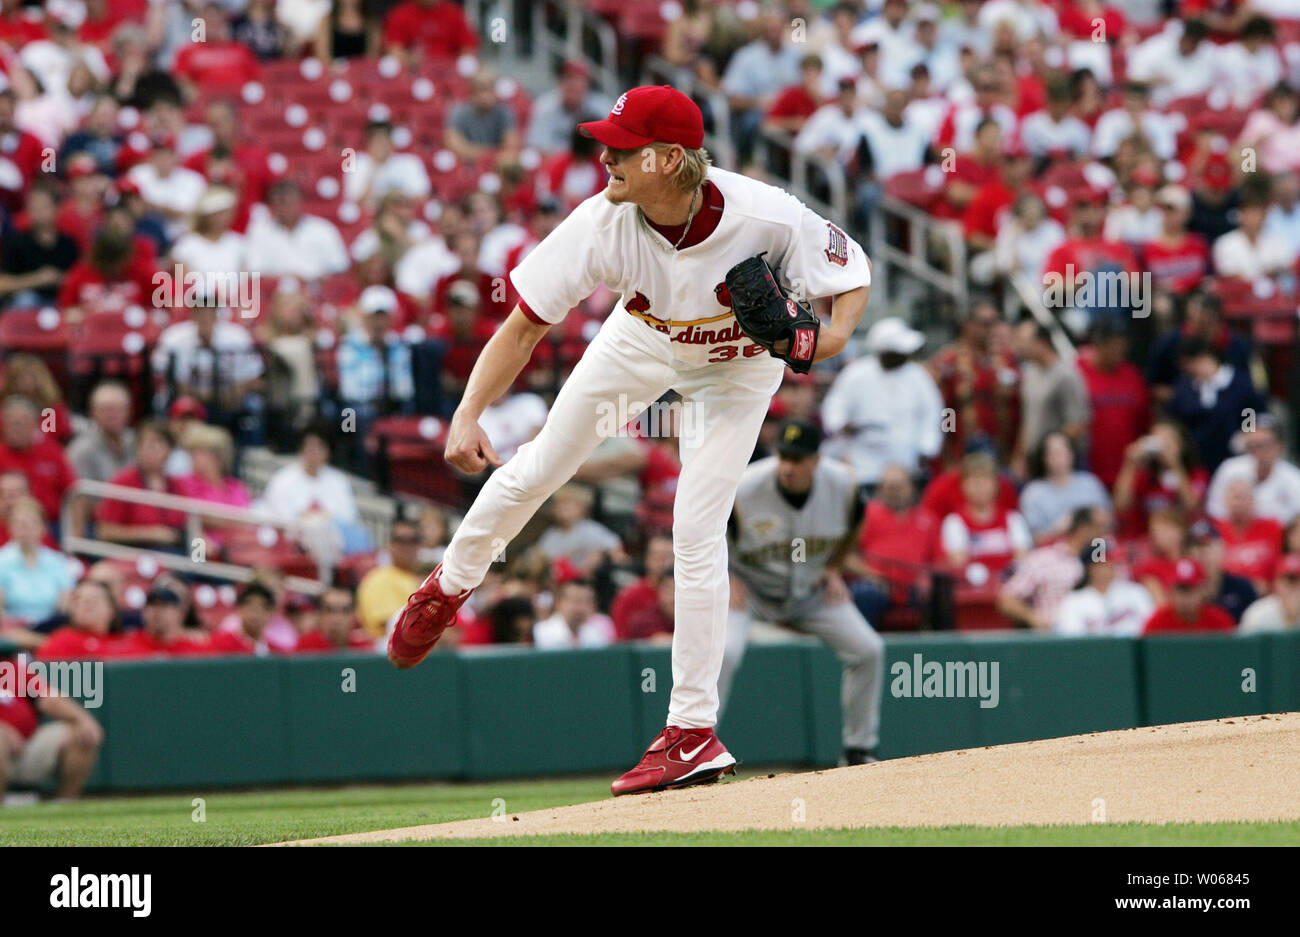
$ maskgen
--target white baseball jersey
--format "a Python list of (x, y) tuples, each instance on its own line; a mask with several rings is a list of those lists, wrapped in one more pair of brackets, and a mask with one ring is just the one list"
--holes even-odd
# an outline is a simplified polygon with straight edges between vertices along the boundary
[(719, 226), (700, 244), (679, 250), (647, 225), (635, 204), (611, 204), (602, 193), (583, 202), (515, 268), (510, 277), (522, 300), (538, 319), (555, 324), (602, 283), (622, 297), (610, 317), (620, 322), (632, 315), (659, 333), (672, 345), (675, 366), (686, 369), (743, 357), (769, 357), (740, 331), (732, 313), (724, 279), (730, 267), (763, 251), (782, 286), (796, 296), (810, 299), (843, 293), (870, 284), (870, 270), (864, 250), (835, 225), (823, 219), (785, 191), (733, 172), (711, 168), (707, 176), (724, 199)]

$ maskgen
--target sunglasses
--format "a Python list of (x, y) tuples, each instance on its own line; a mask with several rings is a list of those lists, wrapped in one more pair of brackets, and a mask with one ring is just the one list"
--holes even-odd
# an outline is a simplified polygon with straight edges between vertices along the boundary
[(346, 606), (338, 606), (324, 605), (320, 607), (322, 612), (333, 613), (350, 613), (354, 610), (352, 605)]
[(417, 536), (391, 536), (389, 541), (396, 544), (409, 545), (418, 544), (421, 539)]

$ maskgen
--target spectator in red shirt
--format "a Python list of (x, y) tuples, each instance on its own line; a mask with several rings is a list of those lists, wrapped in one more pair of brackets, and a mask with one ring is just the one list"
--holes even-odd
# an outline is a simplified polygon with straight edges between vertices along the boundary
[(1092, 344), (1079, 355), (1077, 364), (1089, 396), (1092, 416), (1089, 426), (1090, 440), (1088, 452), (1091, 470), (1109, 490), (1114, 486), (1124, 461), (1126, 449), (1144, 433), (1150, 418), (1150, 401), (1143, 375), (1128, 359), (1129, 339), (1118, 319), (1102, 318), (1094, 328)]
[(620, 636), (620, 640), (650, 641), (656, 643), (671, 643), (675, 622), (675, 585), (672, 572), (670, 571), (660, 578), (655, 589), (655, 602), (632, 613), (628, 620), (626, 634)]
[(968, 152), (953, 156), (949, 165), (941, 165), (946, 174), (943, 196), (934, 206), (933, 214), (940, 218), (960, 219), (980, 188), (998, 180), (1001, 174), (1003, 131), (998, 121), (989, 116), (980, 121), (975, 130), (973, 148)]
[(388, 11), (383, 28), (383, 43), (386, 53), (406, 62), (424, 59), (452, 58), (477, 51), (479, 40), (461, 7), (450, 0), (405, 0)]
[(250, 48), (231, 39), (228, 19), (222, 6), (217, 1), (204, 4), (199, 18), (205, 31), (203, 40), (192, 42), (179, 50), (171, 72), (179, 82), (189, 100), (201, 93), (237, 92), (247, 83), (258, 79), (261, 74), (260, 64)]
[(643, 562), (644, 574), (640, 579), (620, 590), (615, 597), (611, 607), (611, 615), (619, 640), (631, 640), (630, 622), (636, 614), (654, 608), (658, 599), (658, 585), (665, 576), (671, 576), (675, 564), (671, 537), (665, 534), (651, 536), (646, 544)]
[(1143, 634), (1183, 633), (1225, 631), (1235, 630), (1236, 624), (1231, 615), (1218, 606), (1209, 603), (1205, 581), (1205, 574), (1199, 563), (1191, 559), (1185, 559), (1178, 562), (1168, 603), (1158, 608), (1144, 626)]
[(62, 448), (51, 433), (43, 432), (42, 418), (35, 403), (26, 396), (16, 394), (5, 398), (3, 406), (3, 426), (0, 430), (0, 471), (19, 470), (26, 476), (31, 493), (51, 520), (59, 517), (64, 496), (76, 480), (75, 473), (67, 461)]
[(807, 120), (823, 104), (821, 91), (824, 66), (821, 57), (815, 54), (805, 55), (800, 64), (801, 83), (790, 86), (780, 92), (764, 116), (763, 125), (767, 129), (796, 135)]
[(1251, 484), (1247, 479), (1239, 478), (1228, 483), (1224, 495), (1226, 518), (1212, 520), (1224, 543), (1225, 553), (1223, 567), (1225, 571), (1250, 580), (1259, 594), (1267, 593), (1283, 540), (1283, 525), (1276, 520), (1256, 514), (1254, 492)]
[(915, 485), (907, 472), (902, 466), (892, 465), (884, 469), (873, 499), (867, 503), (858, 543), (858, 554), (847, 554), (842, 563), (845, 573), (858, 579), (849, 586), (856, 605), (868, 621), (878, 627), (887, 608), (914, 605), (919, 601), (916, 586), (923, 578), (923, 568), (933, 561), (937, 543), (938, 523), (935, 517), (922, 507), (915, 504)]
[(85, 578), (73, 589), (68, 606), (68, 623), (54, 630), (36, 652), (36, 657), (42, 660), (101, 660), (117, 656), (121, 648), (119, 611), (110, 586), (102, 581)]
[(1174, 583), (1177, 565), (1188, 553), (1188, 525), (1182, 512), (1172, 507), (1152, 512), (1148, 521), (1147, 538), (1151, 553), (1133, 567), (1132, 578), (1149, 590), (1157, 606), (1165, 604)]
[[(960, 462), (936, 475), (928, 484), (922, 494), (920, 504), (931, 516), (940, 519), (959, 510), (964, 503)], [(1000, 472), (998, 478), (997, 507), (1008, 510), (1016, 510), (1019, 503), (1019, 494), (1014, 484)], [(964, 447), (963, 456), (975, 453), (984, 453), (997, 460), (993, 444), (984, 433), (978, 433), (969, 438)]]
[(136, 658), (189, 656), (213, 653), (209, 645), (189, 637), (185, 630), (186, 603), (175, 584), (160, 576), (148, 590), (142, 612), (143, 627), (126, 633), (115, 650), (114, 656), (122, 658)]
[(1156, 192), (1155, 203), (1162, 213), (1162, 228), (1158, 237), (1144, 244), (1141, 248), (1146, 268), (1151, 274), (1153, 288), (1181, 295), (1194, 290), (1209, 273), (1210, 259), (1209, 248), (1203, 236), (1187, 231), (1192, 209), (1192, 197), (1190, 192), (1181, 186), (1167, 185)]
[(13, 91), (7, 87), (0, 91), (0, 207), (14, 214), (21, 209), (27, 188), (40, 171), (43, 160), (44, 146), (37, 137), (15, 126), (16, 99)]
[(1150, 433), (1130, 443), (1124, 453), (1124, 460), (1114, 485), (1113, 503), (1121, 529), (1126, 535), (1138, 535), (1147, 528), (1148, 516), (1161, 509), (1177, 508), (1189, 516), (1197, 512), (1205, 498), (1210, 476), (1197, 462), (1181, 425), (1171, 420), (1160, 420), (1153, 424)]
[(1107, 241), (1102, 237), (1103, 201), (1099, 195), (1087, 194), (1077, 198), (1072, 205), (1067, 239), (1050, 253), (1044, 265), (1044, 274), (1055, 274), (1060, 277), (1062, 289), (1067, 290), (1085, 273), (1095, 273), (1102, 270), (1135, 271), (1139, 268), (1131, 250), (1122, 243)]
[[(269, 163), (270, 152), (243, 134), (234, 102), (222, 98), (211, 103), (205, 111), (205, 120), (213, 135), (213, 147), (191, 154), (182, 164), (187, 168), (205, 175), (211, 184), (221, 184), (240, 192), (241, 201), (234, 230), (243, 231), (248, 218), (247, 205), (265, 201), (268, 188), (276, 176)], [(211, 158), (216, 153), (229, 154), (230, 166), (214, 165)], [(214, 171), (222, 178), (213, 178)]]
[(955, 415), (956, 421), (950, 432), (945, 433), (943, 457), (946, 464), (955, 463), (964, 451), (967, 441), (982, 433), (993, 442), (997, 455), (1004, 459), (1010, 456), (1020, 422), (1019, 403), (1019, 373), (1014, 355), (1007, 350), (993, 348), (993, 335), (1002, 318), (995, 303), (988, 298), (975, 301), (968, 315), (962, 319), (958, 339), (935, 354), (927, 364), (948, 409)]
[(88, 254), (72, 267), (65, 276), (58, 298), (58, 305), (62, 307), (64, 321), (71, 325), (77, 324), (87, 315), (98, 312), (120, 312), (133, 305), (147, 308), (152, 305), (154, 267), (139, 251), (134, 236), (106, 227), (96, 236)]
[(69, 443), (74, 436), (71, 412), (65, 404), (59, 384), (44, 361), (36, 355), (23, 353), (10, 355), (4, 366), (3, 379), (0, 383), (0, 402), (14, 395), (25, 397), (32, 401), (40, 412), (40, 431), (60, 443)]
[(302, 633), (295, 651), (302, 652), (332, 651), (351, 649), (367, 649), (374, 646), (376, 640), (361, 629), (357, 623), (355, 601), (351, 590), (335, 585), (324, 592), (317, 608), (317, 623), (315, 628)]
[(104, 735), (102, 727), (90, 713), (74, 700), (53, 694), (21, 661), (5, 660), (3, 665), (14, 668), (14, 681), (35, 692), (36, 696), (6, 694), (0, 695), (0, 802), (9, 783), (40, 784), (54, 774), (58, 779), (55, 797), (60, 800), (74, 799), (80, 796), (95, 764)]
[[(97, 536), (102, 539), (132, 545), (166, 549), (180, 548), (183, 544), (186, 523), (184, 513), (139, 503), (107, 499), (99, 503), (95, 513)], [(136, 463), (110, 479), (110, 484), (174, 495), (182, 493), (174, 480), (164, 472), (173, 447), (173, 440), (168, 429), (161, 423), (146, 421), (137, 430)]]
[(941, 523), (939, 549), (948, 564), (960, 571), (964, 580), (974, 586), (982, 586), (992, 581), (1004, 570), (1033, 547), (1033, 538), (1028, 526), (1018, 511), (1001, 508), (998, 503), (998, 469), (992, 457), (984, 453), (973, 453), (963, 458), (961, 466), (963, 503), (958, 510), (946, 516)]
[(242, 587), (237, 599), (236, 610), (239, 625), (238, 630), (219, 630), (212, 635), (211, 646), (215, 652), (228, 654), (253, 654), (264, 656), (271, 651), (264, 638), (264, 634), (276, 610), (276, 598), (272, 590), (262, 582), (253, 581)]
[[(1027, 191), (1032, 192), (1033, 162), (1024, 146), (1017, 144), (1005, 150), (999, 173), (994, 178), (978, 188), (966, 206), (962, 216), (962, 222), (965, 236), (972, 253), (991, 251), (994, 247), (999, 229), (1007, 212), (1019, 196)], [(976, 258), (972, 256), (972, 263), (977, 263)]]

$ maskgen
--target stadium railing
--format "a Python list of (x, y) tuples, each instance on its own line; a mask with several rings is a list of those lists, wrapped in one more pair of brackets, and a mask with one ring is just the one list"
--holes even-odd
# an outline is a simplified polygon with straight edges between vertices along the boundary
[[(252, 566), (208, 559), (206, 546), (197, 560), (192, 546), (204, 537), (203, 519), (218, 520), (227, 525), (241, 525), (252, 529), (259, 540), (267, 528), (276, 531), (273, 543), (282, 542), (281, 531), (296, 539), (303, 527), (295, 520), (288, 520), (257, 510), (231, 507), (186, 497), (83, 479), (74, 484), (65, 497), (65, 504), (70, 505), (83, 497), (126, 502), (182, 513), (186, 516), (185, 536), (186, 550), (178, 553), (123, 544), (86, 536), (76, 525), (76, 511), (64, 509), (61, 522), (61, 547), (66, 553), (98, 558), (137, 561), (146, 557), (154, 561), (158, 567), (184, 573), (237, 582), (250, 582), (256, 576)], [(313, 579), (295, 575), (285, 576), (285, 587), (291, 590), (312, 595), (321, 594), (329, 579), (328, 570), (319, 569), (319, 578)]]

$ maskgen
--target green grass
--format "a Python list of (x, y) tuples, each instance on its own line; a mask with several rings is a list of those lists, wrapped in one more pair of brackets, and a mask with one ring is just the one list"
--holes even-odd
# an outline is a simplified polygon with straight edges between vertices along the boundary
[[(248, 845), (491, 816), (495, 798), (504, 798), (506, 811), (517, 812), (590, 801), (609, 796), (609, 777), (598, 778), (427, 785), (376, 786), (236, 792), (187, 791), (169, 795), (94, 797), (75, 803), (0, 807), (0, 847), (14, 845)], [(192, 818), (194, 798), (203, 798), (206, 818), (202, 823)]]
[[(589, 778), (430, 785), (371, 786), (222, 793), (197, 790), (166, 795), (101, 797), (70, 804), (46, 804), (0, 808), (0, 845), (247, 845), (491, 816), (498, 797), (508, 814), (608, 798), (608, 776)], [(410, 845), (621, 845), (644, 846), (711, 845), (853, 845), (898, 846), (1056, 845), (1109, 846), (1191, 845), (1195, 846), (1300, 845), (1300, 823), (1151, 824), (1101, 824), (1088, 826), (985, 828), (977, 827), (844, 829), (685, 834), (668, 833), (571, 835), (424, 842)], [(202, 823), (193, 819), (193, 798), (204, 798), (206, 818)]]

